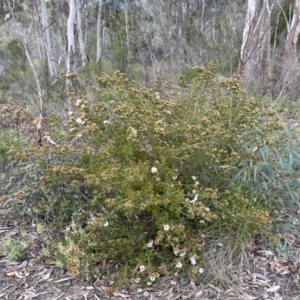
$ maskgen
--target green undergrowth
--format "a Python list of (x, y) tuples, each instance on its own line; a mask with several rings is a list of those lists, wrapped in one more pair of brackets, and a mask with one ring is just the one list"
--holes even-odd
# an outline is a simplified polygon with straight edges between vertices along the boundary
[[(86, 280), (103, 274), (107, 280), (122, 286), (134, 283), (138, 286), (152, 286), (161, 276), (172, 275), (175, 281), (178, 276), (187, 275), (196, 280), (203, 278), (207, 264), (203, 257), (207, 242), (225, 237), (237, 254), (249, 237), (256, 235), (272, 237), (273, 211), (284, 206), (283, 191), (289, 191), (288, 185), (297, 183), (298, 172), (292, 168), (298, 157), (287, 135), (283, 133), (284, 125), (274, 110), (265, 107), (261, 101), (250, 97), (241, 89), (239, 79), (219, 79), (212, 63), (208, 68), (198, 67), (192, 70), (198, 75), (188, 80), (182, 79), (181, 87), (184, 91), (184, 96), (177, 97), (179, 88), (174, 88), (166, 93), (156, 86), (151, 89), (136, 89), (121, 72), (116, 72), (113, 76), (103, 75), (96, 78), (97, 82), (79, 94), (69, 94), (74, 110), (67, 123), (50, 136), (52, 143), (45, 139), (43, 146), (20, 149), (12, 148), (10, 152), (14, 158), (24, 165), (23, 172), (28, 174), (22, 188), (13, 195), (20, 202), (19, 211), (59, 234), (46, 246), (55, 253), (58, 265), (67, 267), (71, 274), (80, 276)], [(299, 203), (295, 197), (292, 206)], [(290, 153), (294, 153), (292, 163)]]

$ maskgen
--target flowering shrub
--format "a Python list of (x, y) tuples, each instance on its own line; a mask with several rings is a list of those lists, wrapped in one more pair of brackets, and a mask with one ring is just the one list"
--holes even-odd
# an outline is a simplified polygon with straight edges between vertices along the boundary
[(239, 164), (253, 154), (257, 136), (271, 144), (276, 140), (274, 132), (283, 128), (272, 110), (265, 109), (257, 99), (250, 98), (241, 90), (237, 79), (220, 79), (215, 75), (212, 64), (208, 69), (199, 66), (193, 70), (199, 75), (185, 86), (185, 97), (176, 97), (177, 90), (169, 91), (172, 98), (164, 96), (157, 87), (136, 89), (131, 85), (123, 74), (117, 71), (113, 77), (104, 75), (97, 78), (98, 86), (93, 86), (82, 96), (70, 95), (75, 111), (61, 131), (51, 136), (53, 143), (25, 151), (23, 155), (18, 154), (18, 160), (31, 161), (34, 175), (23, 191), (16, 193), (17, 198), (27, 199), (24, 211), (62, 233), (56, 251), (58, 264), (66, 266), (72, 274), (82, 276), (86, 279), (104, 272), (120, 282), (125, 279), (138, 284), (152, 285), (162, 275), (187, 273), (194, 277), (201, 277), (205, 269), (205, 262), (201, 260), (205, 245), (206, 233), (215, 231), (217, 236), (231, 232), (237, 235), (242, 231), (241, 243), (253, 234), (270, 232), (269, 204), (258, 201), (248, 188), (239, 181), (231, 182), (239, 169)]

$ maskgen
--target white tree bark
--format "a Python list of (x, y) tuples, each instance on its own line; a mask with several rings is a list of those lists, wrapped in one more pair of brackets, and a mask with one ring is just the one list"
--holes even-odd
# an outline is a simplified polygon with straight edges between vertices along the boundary
[(286, 38), (285, 45), (282, 57), (283, 59), (283, 63), (286, 63), (288, 59), (290, 59), (294, 60), (296, 57), (296, 46), (298, 39), (300, 31), (300, 0), (295, 0), (294, 7), (293, 15), (291, 23), (288, 29), (288, 33)]
[(77, 20), (78, 38), (79, 44), (82, 61), (83, 66), (87, 64), (88, 60), (87, 61), (87, 56), (85, 48), (84, 35), (83, 37), (82, 22), (81, 13), (80, 4), (79, 0), (76, 0), (76, 10)]
[[(69, 76), (73, 71), (74, 65), (75, 45), (75, 39), (74, 28), (76, 13), (76, 5), (75, 0), (69, 0), (69, 15), (67, 25), (67, 35), (68, 43), (67, 64), (67, 72), (66, 89), (69, 91), (73, 90), (72, 89), (72, 82), (70, 77)], [(72, 108), (70, 99), (68, 96), (68, 102), (69, 114), (73, 113), (72, 112)]]
[(125, 28), (126, 38), (127, 54), (127, 62), (129, 65), (130, 53), (130, 42), (129, 38), (128, 17), (128, 0), (125, 0), (124, 4), (125, 14)]
[(45, 0), (41, 0), (41, 17), (43, 28), (44, 39), (46, 52), (47, 56), (48, 66), (51, 78), (52, 77), (53, 78), (57, 76), (56, 68), (52, 50), (50, 35), (50, 30), (48, 20), (48, 15)]
[(249, 56), (249, 45), (251, 42), (252, 36), (254, 32), (254, 21), (255, 13), (257, 9), (258, 0), (248, 0), (247, 14), (246, 16), (244, 28), (243, 33), (243, 38), (240, 53), (240, 57), (238, 69), (238, 75), (242, 75), (245, 74), (246, 65), (250, 57)]
[[(238, 75), (242, 77), (243, 82), (249, 85), (255, 80), (259, 80), (260, 75), (263, 79), (266, 73), (264, 69), (264, 65), (268, 65), (270, 62), (268, 55), (269, 50), (267, 45), (270, 41), (269, 31), (272, 6), (272, 0), (269, 4), (269, 0), (248, 0), (247, 13), (243, 33), (243, 38), (240, 53), (240, 58), (238, 68)], [(266, 55), (267, 57), (267, 64), (263, 61)], [(268, 78), (270, 74), (270, 69), (267, 72)], [(270, 68), (270, 64), (266, 68)]]
[(103, 4), (102, 0), (98, 0), (99, 4), (98, 8), (97, 25), (97, 48), (96, 59), (96, 63), (97, 63), (101, 60), (102, 50), (102, 8)]
[(69, 16), (67, 24), (67, 29), (68, 49), (67, 68), (67, 75), (68, 75), (73, 72), (74, 61), (75, 47), (75, 41), (74, 28), (76, 12), (75, 0), (69, 0)]

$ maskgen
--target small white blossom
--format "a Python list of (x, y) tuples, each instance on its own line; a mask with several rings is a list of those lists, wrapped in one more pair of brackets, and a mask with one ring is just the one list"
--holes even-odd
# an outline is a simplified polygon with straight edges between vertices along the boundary
[(204, 269), (203, 268), (199, 268), (198, 272), (201, 274), (204, 273)]
[(77, 118), (76, 121), (77, 123), (81, 125), (85, 124), (85, 120), (84, 122), (81, 118)]
[(205, 211), (206, 210), (208, 213), (210, 210), (210, 208), (206, 207)]
[(151, 173), (153, 173), (153, 174), (158, 172), (158, 169), (156, 167), (152, 167), (151, 169)]
[(187, 254), (184, 252), (182, 253), (180, 253), (180, 257), (183, 257)]
[(196, 187), (199, 186), (199, 181), (195, 181), (195, 184), (194, 184)]
[(171, 285), (176, 285), (176, 281), (171, 280)]
[(218, 244), (219, 247), (222, 247), (223, 245), (220, 241)]
[(152, 284), (151, 280), (150, 282), (149, 280), (146, 284), (148, 285), (146, 286), (151, 286)]
[(170, 229), (170, 226), (167, 224), (164, 225), (164, 230), (167, 231)]
[(205, 223), (204, 220), (201, 220), (200, 223), (203, 224)]
[(109, 121), (108, 120), (104, 120), (103, 123), (104, 125), (108, 125), (109, 123)]
[(172, 177), (174, 181), (175, 180), (177, 179), (177, 176), (174, 176)]
[(143, 291), (141, 288), (138, 288), (137, 291), (139, 293)]
[(151, 276), (149, 277), (150, 281), (154, 282), (156, 278), (154, 277), (156, 276)]
[(196, 260), (194, 256), (192, 256), (191, 258), (190, 256), (190, 261), (192, 265), (196, 265)]
[(77, 108), (80, 104), (81, 106), (82, 100), (82, 99), (78, 100), (77, 100), (75, 104), (75, 105)]
[(176, 265), (176, 268), (181, 268), (182, 267), (182, 263), (180, 262), (179, 261)]
[(196, 180), (196, 176), (191, 176), (191, 177), (195, 182)]
[(153, 246), (153, 240), (152, 240), (147, 243), (147, 247), (150, 248)]
[(107, 221), (102, 225), (105, 227), (107, 227), (109, 224), (109, 222)]
[(145, 270), (145, 266), (144, 265), (140, 265), (142, 266), (139, 266), (140, 272), (143, 272)]
[(196, 190), (192, 190), (192, 193), (195, 194), (196, 194)]
[(135, 281), (136, 283), (140, 283), (141, 279), (140, 281), (140, 278), (136, 278)]
[(146, 297), (150, 294), (146, 291), (144, 293), (145, 298)]

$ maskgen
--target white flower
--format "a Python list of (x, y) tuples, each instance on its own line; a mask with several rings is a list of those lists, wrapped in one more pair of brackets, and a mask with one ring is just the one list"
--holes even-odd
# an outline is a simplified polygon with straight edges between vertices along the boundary
[(182, 253), (180, 253), (180, 257), (183, 257), (187, 254), (184, 252)]
[(206, 210), (208, 213), (210, 210), (210, 208), (206, 207), (205, 211)]
[(195, 182), (196, 180), (196, 176), (191, 176), (191, 177)]
[(170, 226), (167, 224), (164, 225), (164, 230), (167, 231), (170, 229)]
[(171, 285), (176, 285), (176, 281), (171, 280)]
[(205, 223), (204, 220), (201, 220), (200, 223), (203, 224)]
[[(141, 288), (138, 288), (137, 292), (139, 293), (143, 291)], [(146, 293), (146, 292), (145, 291), (145, 293)]]
[(140, 283), (140, 278), (136, 278), (135, 281), (136, 283)]
[(107, 221), (102, 225), (105, 227), (107, 227), (109, 224), (109, 222)]
[(192, 265), (196, 265), (196, 260), (195, 256), (191, 256), (193, 257), (190, 257), (190, 261)]
[(103, 123), (104, 125), (108, 125), (109, 123), (109, 121), (108, 120), (104, 120)]
[(193, 258), (191, 258), (190, 261), (192, 265), (196, 265), (196, 260)]
[(180, 262), (178, 262), (175, 267), (177, 268), (181, 268), (182, 267), (182, 263)]
[(77, 108), (80, 104), (81, 106), (81, 104), (83, 100), (81, 99), (79, 100), (77, 100), (75, 105)]
[(219, 247), (222, 247), (223, 245), (220, 241), (218, 244)]
[(152, 284), (153, 283), (149, 281), (145, 284), (147, 284), (147, 286), (151, 286)]
[(173, 180), (176, 180), (177, 178), (177, 176), (172, 176)]
[(199, 181), (195, 181), (195, 185), (194, 183), (195, 186), (199, 186)]
[(140, 272), (143, 272), (145, 270), (145, 266), (144, 265), (140, 265), (142, 266), (139, 266)]
[(153, 173), (153, 174), (158, 172), (158, 169), (157, 168), (153, 166), (151, 169), (151, 173)]
[(155, 281), (156, 277), (155, 279), (155, 276), (151, 276), (149, 277), (150, 281), (153, 281), (151, 282)]
[(204, 269), (203, 268), (199, 268), (198, 272), (201, 274), (204, 273)]
[(149, 294), (146, 290), (143, 295), (144, 295), (146, 298)]
[(152, 240), (147, 243), (147, 247), (150, 248), (153, 246), (153, 240)]
[(81, 118), (77, 118), (76, 121), (77, 123), (81, 125), (85, 124), (85, 120), (84, 122)]
[(196, 190), (192, 190), (192, 193), (195, 194), (196, 194)]

